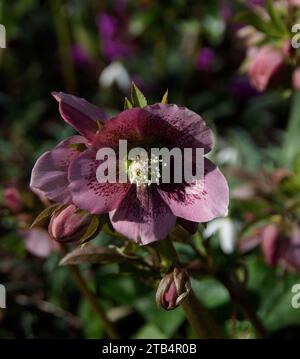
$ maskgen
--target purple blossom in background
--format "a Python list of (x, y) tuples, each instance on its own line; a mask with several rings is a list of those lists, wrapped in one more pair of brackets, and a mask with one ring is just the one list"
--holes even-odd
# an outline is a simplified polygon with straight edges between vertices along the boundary
[(252, 6), (264, 6), (264, 0), (248, 0), (248, 4)]
[(221, 6), (220, 11), (221, 17), (225, 20), (223, 21), (227, 22), (231, 19), (233, 15), (233, 11), (231, 6), (229, 2), (227, 1), (223, 1)]
[(240, 76), (233, 78), (230, 84), (230, 92), (231, 92), (233, 96), (240, 98), (250, 98), (255, 96), (259, 94), (257, 90), (251, 85), (247, 77), (243, 76)]
[(119, 27), (118, 21), (116, 17), (112, 15), (105, 13), (101, 13), (98, 18), (98, 26), (100, 35), (104, 38), (109, 38), (113, 37), (118, 33)]
[(205, 47), (201, 48), (197, 56), (196, 64), (196, 68), (200, 71), (205, 72), (210, 71), (212, 68), (213, 62), (215, 61), (216, 57), (214, 50), (208, 47)]
[(126, 38), (126, 32), (127, 22), (125, 14), (120, 17), (106, 13), (101, 13), (98, 17), (98, 26), (99, 36), (101, 40), (102, 51), (105, 57), (110, 61), (127, 57), (133, 54), (134, 50), (133, 45), (130, 40)]
[(86, 67), (90, 67), (92, 64), (92, 59), (87, 51), (79, 44), (74, 44), (72, 47), (71, 52), (72, 50), (72, 58), (76, 66), (83, 68)]

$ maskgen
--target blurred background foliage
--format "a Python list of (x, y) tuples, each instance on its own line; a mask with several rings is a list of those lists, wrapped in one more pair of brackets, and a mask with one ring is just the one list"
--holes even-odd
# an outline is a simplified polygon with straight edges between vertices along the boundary
[[(82, 298), (71, 280), (67, 268), (57, 266), (61, 256), (57, 248), (42, 250), (42, 255), (33, 251), (23, 230), (44, 205), (27, 190), (31, 171), (37, 156), (74, 132), (60, 118), (55, 101), (50, 94), (54, 90), (68, 92), (85, 98), (113, 114), (123, 109), (124, 96), (128, 95), (131, 81), (135, 82), (147, 96), (149, 103), (158, 102), (167, 88), (169, 91), (169, 101), (189, 108), (200, 114), (214, 130), (216, 137), (216, 147), (212, 156), (222, 169), (229, 180), (232, 193), (243, 184), (262, 188), (261, 181), (276, 168), (283, 167), (293, 170), (294, 176), (278, 194), (278, 187), (268, 193), (277, 204), (255, 195), (244, 201), (232, 196), (230, 218), (236, 228), (244, 227), (247, 216), (263, 219), (266, 206), (276, 212), (277, 206), (284, 210), (285, 198), (296, 198), (299, 187), (300, 163), (297, 159), (298, 146), (286, 139), (291, 100), (290, 93), (285, 88), (258, 93), (250, 84), (241, 67), (247, 50), (235, 34), (242, 25), (235, 20), (235, 15), (245, 8), (245, 2), (220, 0), (199, 1), (173, 0), (168, 1), (142, 0), (87, 1), (81, 0), (0, 0), (0, 23), (5, 25), (7, 33), (7, 49), (0, 49), (0, 176), (1, 180), (0, 255), (0, 282), (7, 287), (7, 309), (0, 311), (0, 337), (27, 337), (100, 338), (106, 335), (88, 303)], [(95, 292), (112, 321), (116, 322), (123, 336), (129, 338), (190, 338), (194, 336), (186, 321), (181, 308), (169, 312), (156, 308), (154, 290), (128, 268), (119, 273), (116, 264), (104, 265), (82, 265), (81, 268), (89, 285)], [(291, 307), (291, 287), (300, 280), (297, 273), (289, 273), (281, 267), (269, 267), (258, 248), (242, 256), (236, 250), (226, 255), (219, 244), (222, 233), (215, 231), (210, 238), (213, 256), (221, 266), (228, 268), (241, 260), (248, 266), (247, 298), (272, 336), (296, 337), (299, 333), (300, 311)], [(201, 274), (193, 282), (194, 290), (205, 306), (210, 309), (229, 337), (250, 338), (256, 337), (251, 325), (231, 302), (230, 295), (220, 282)], [(22, 211), (8, 211), (4, 204), (4, 189), (15, 186), (21, 191), (24, 204)], [(190, 263), (194, 255), (181, 243), (177, 248), (184, 263)], [(101, 233), (93, 242), (100, 245), (112, 239)], [(293, 112), (296, 124), (300, 115), (299, 101), (295, 101)], [(287, 163), (285, 141), (292, 147), (291, 161)], [(227, 228), (221, 227), (220, 231), (225, 233)]]

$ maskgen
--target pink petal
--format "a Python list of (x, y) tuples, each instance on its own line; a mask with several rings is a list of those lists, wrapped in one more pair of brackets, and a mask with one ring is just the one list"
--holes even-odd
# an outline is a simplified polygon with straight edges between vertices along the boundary
[(69, 183), (68, 178), (68, 168), (71, 162), (81, 153), (71, 148), (70, 149), (70, 144), (79, 143), (86, 143), (86, 138), (79, 136), (73, 136), (59, 143), (54, 149), (43, 154), (36, 162), (32, 171), (30, 186), (34, 191), (37, 190), (41, 191), (46, 197), (55, 202), (70, 203), (71, 197), (68, 187)]
[(61, 115), (66, 122), (76, 129), (79, 133), (87, 138), (87, 139), (92, 140), (95, 134), (99, 129), (97, 121), (103, 121), (107, 119), (107, 115), (101, 109), (94, 105), (81, 98), (61, 92), (53, 92), (52, 94), (55, 99), (59, 102), (59, 110)]
[(291, 238), (288, 245), (287, 244), (287, 249), (284, 255), (283, 261), (290, 270), (300, 272), (300, 229), (298, 225), (295, 225)]
[(100, 162), (96, 160), (96, 151), (91, 150), (87, 150), (72, 162), (69, 169), (69, 181), (70, 183), (69, 188), (72, 195), (72, 202), (78, 207), (94, 214), (106, 213), (116, 208), (126, 194), (130, 184), (116, 183), (99, 183), (96, 177), (96, 172)]
[(271, 83), (279, 78), (283, 68), (284, 62), (284, 56), (281, 50), (274, 48), (270, 46), (266, 45), (261, 48), (254, 56), (250, 61), (249, 72), (249, 77), (252, 84), (258, 91), (265, 91)]
[(56, 243), (52, 240), (50, 238), (46, 230), (45, 230), (41, 228), (33, 228), (33, 229), (26, 231), (23, 232), (22, 235), (25, 241), (25, 246), (28, 251), (32, 254), (36, 256), (41, 257), (43, 258), (48, 256), (54, 251), (58, 249), (58, 247)]
[(158, 190), (161, 196), (171, 209), (174, 215), (194, 222), (207, 222), (215, 218), (226, 216), (228, 211), (229, 197), (229, 191), (226, 179), (220, 171), (207, 159), (205, 159), (205, 173), (204, 180), (199, 180), (190, 185), (163, 185), (159, 186)]
[(115, 230), (132, 240), (143, 245), (159, 240), (165, 239), (176, 222), (176, 218), (172, 213), (168, 207), (162, 200), (158, 194), (155, 186), (141, 187), (131, 186), (130, 190), (118, 208), (110, 213), (111, 222)]

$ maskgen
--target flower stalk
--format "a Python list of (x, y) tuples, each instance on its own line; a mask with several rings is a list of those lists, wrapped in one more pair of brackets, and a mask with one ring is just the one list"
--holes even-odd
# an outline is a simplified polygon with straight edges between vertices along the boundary
[[(206, 339), (220, 339), (224, 338), (222, 331), (214, 319), (206, 309), (195, 295), (192, 289), (191, 289), (185, 299), (181, 304), (184, 311), (187, 319), (192, 327), (195, 333), (199, 338)], [(168, 238), (163, 241), (155, 243), (155, 247), (159, 254), (161, 261), (164, 266), (168, 265), (172, 266), (180, 264), (177, 253), (170, 239)]]
[[(95, 295), (91, 292), (77, 267), (73, 265), (68, 265), (71, 274), (78, 288), (87, 301), (88, 301), (96, 314), (99, 318), (105, 330), (110, 339), (120, 339), (121, 337), (117, 330), (113, 324), (109, 319), (104, 311), (99, 304)], [(61, 244), (62, 253), (67, 254), (67, 250), (65, 245)]]

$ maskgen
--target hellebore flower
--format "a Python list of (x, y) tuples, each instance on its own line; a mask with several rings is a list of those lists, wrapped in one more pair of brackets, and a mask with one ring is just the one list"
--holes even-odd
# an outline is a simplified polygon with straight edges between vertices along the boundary
[(191, 287), (189, 276), (186, 270), (182, 268), (175, 267), (173, 272), (166, 274), (161, 280), (158, 287), (156, 294), (156, 302), (158, 306), (163, 308), (167, 310), (172, 310), (179, 306), (187, 296), (189, 294)]
[(290, 271), (295, 271), (300, 272), (300, 227), (296, 224), (291, 224), (290, 228), (283, 230), (278, 223), (271, 223), (258, 228), (248, 237), (239, 242), (239, 249), (240, 253), (245, 253), (259, 245), (260, 245), (264, 257), (267, 264), (274, 267), (278, 265), (281, 265)]
[(282, 73), (285, 68), (284, 57), (283, 51), (279, 49), (274, 48), (268, 45), (262, 47), (251, 57), (250, 62), (248, 73), (250, 80), (251, 84), (259, 91), (265, 91), (272, 83), (276, 83), (281, 77)]
[[(109, 148), (118, 151), (119, 140), (126, 140), (132, 147), (153, 148), (203, 148), (205, 153), (209, 153), (213, 146), (212, 133), (200, 116), (186, 108), (159, 103), (141, 108), (133, 108), (124, 111), (108, 121), (106, 115), (99, 109), (82, 99), (61, 93), (54, 93), (54, 97), (60, 102), (60, 112), (65, 121), (73, 126), (82, 136), (74, 136), (62, 142), (56, 147), (39, 158), (32, 171), (31, 187), (42, 191), (51, 200), (67, 204), (71, 204), (92, 214), (108, 213), (114, 229), (128, 238), (142, 244), (164, 239), (176, 223), (177, 217), (194, 222), (206, 222), (226, 215), (228, 206), (228, 185), (223, 175), (208, 159), (204, 158), (204, 177), (191, 183), (153, 183), (143, 182), (136, 169), (137, 163), (133, 160), (128, 169), (126, 183), (99, 182), (96, 177), (97, 169), (101, 161), (96, 159), (97, 151), (102, 148)], [(99, 119), (103, 126), (99, 131)]]
[(76, 241), (81, 239), (83, 235), (86, 231), (92, 219), (92, 215), (80, 210), (71, 204), (65, 208), (54, 212), (50, 220), (48, 228), (48, 232), (51, 238), (59, 242), (71, 242)]

